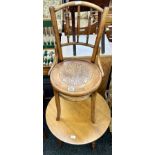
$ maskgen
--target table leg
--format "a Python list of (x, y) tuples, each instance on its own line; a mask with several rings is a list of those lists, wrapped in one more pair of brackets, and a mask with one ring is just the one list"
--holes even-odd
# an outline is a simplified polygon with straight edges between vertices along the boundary
[(96, 92), (94, 92), (91, 97), (91, 119), (92, 123), (95, 123), (95, 108), (96, 96)]
[(60, 148), (62, 147), (63, 142), (61, 140), (57, 139), (57, 142)]
[(96, 142), (94, 142), (96, 141), (92, 142), (92, 150), (95, 150), (96, 146)]

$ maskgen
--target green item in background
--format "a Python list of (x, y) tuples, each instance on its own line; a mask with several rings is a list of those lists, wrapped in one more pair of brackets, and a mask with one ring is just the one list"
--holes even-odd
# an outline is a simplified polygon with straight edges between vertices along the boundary
[(44, 62), (47, 63), (47, 59), (45, 59)]
[(47, 56), (47, 51), (44, 51), (44, 56)]
[(54, 48), (54, 42), (51, 42), (51, 47)]
[(49, 58), (48, 60), (48, 64), (49, 64), (51, 60)]
[(47, 45), (42, 47), (44, 48), (42, 49), (53, 48), (55, 47), (52, 45)]
[(50, 20), (43, 20), (43, 27), (52, 27), (52, 24)]
[[(48, 27), (46, 28), (51, 27), (52, 27), (52, 25), (51, 20), (43, 20), (43, 28)], [(54, 43), (54, 42), (49, 43), (51, 42), (45, 43), (44, 41), (43, 49), (50, 48), (55, 48)]]

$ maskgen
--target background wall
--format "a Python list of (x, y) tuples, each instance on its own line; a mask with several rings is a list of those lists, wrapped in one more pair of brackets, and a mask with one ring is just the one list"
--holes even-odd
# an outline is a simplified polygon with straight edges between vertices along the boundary
[(62, 0), (43, 0), (43, 18), (50, 18), (49, 7), (49, 6), (54, 5), (56, 6), (61, 4)]

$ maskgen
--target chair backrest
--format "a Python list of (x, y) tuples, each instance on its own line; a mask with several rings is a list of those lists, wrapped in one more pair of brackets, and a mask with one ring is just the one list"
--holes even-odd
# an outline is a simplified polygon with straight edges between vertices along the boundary
[[(83, 1), (71, 1), (73, 2), (69, 2), (56, 7), (52, 6), (49, 8), (51, 17), (52, 24), (54, 32), (55, 38), (56, 50), (58, 57), (58, 61), (63, 61), (62, 48), (63, 46), (74, 45), (82, 45), (87, 46), (93, 48), (93, 54), (92, 52), (91, 62), (95, 63), (96, 55), (98, 54), (99, 50), (99, 44), (104, 30), (106, 19), (109, 9), (110, 8), (106, 7), (103, 9), (95, 4)], [(67, 43), (65, 43), (61, 44), (61, 41), (58, 28), (57, 18), (56, 14), (58, 11), (62, 11), (63, 17), (63, 24), (65, 35), (67, 35)], [(81, 13), (80, 11), (81, 7), (88, 7), (90, 11), (88, 13), (88, 22), (87, 27), (81, 27), (82, 24), (80, 22)], [(90, 44), (89, 43), (89, 35), (93, 33), (96, 32), (97, 36), (96, 35), (95, 43), (94, 45)], [(79, 40), (79, 36), (83, 34), (86, 34), (86, 41), (84, 42), (80, 42)], [(76, 22), (73, 22), (73, 21), (73, 17), (72, 14), (76, 12), (77, 16), (77, 18), (74, 18), (75, 21), (76, 19)], [(76, 36), (76, 39), (72, 41), (70, 41), (70, 37), (71, 35), (74, 36)], [(75, 30), (73, 30), (73, 24), (77, 25), (76, 26)]]

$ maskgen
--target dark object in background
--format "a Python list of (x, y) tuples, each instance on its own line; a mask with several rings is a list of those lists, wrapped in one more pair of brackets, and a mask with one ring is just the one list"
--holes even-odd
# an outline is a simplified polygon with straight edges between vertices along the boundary
[(44, 95), (44, 99), (45, 101), (49, 101), (52, 97), (53, 95), (53, 91), (50, 81), (50, 77), (48, 76), (43, 76), (43, 85)]
[(43, 99), (43, 133), (45, 138), (49, 137), (48, 136), (48, 128), (46, 124), (45, 114), (46, 112), (46, 108), (50, 100), (53, 96), (53, 90), (51, 85), (49, 76), (43, 76), (43, 88), (44, 92)]

